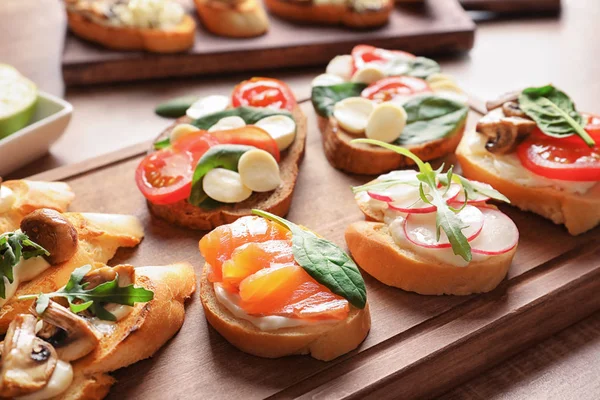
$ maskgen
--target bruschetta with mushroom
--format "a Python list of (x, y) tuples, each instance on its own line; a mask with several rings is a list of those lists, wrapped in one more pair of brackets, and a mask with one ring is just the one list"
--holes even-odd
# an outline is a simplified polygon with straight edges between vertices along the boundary
[(468, 111), (468, 98), (450, 76), (441, 73), (440, 66), (433, 60), (397, 50), (387, 50), (359, 44), (352, 51), (352, 55), (340, 55), (331, 60), (325, 73), (316, 77), (312, 83), (312, 102), (317, 113), (326, 157), (333, 167), (349, 172), (360, 174), (378, 174), (415, 164), (410, 158), (386, 149), (362, 143), (351, 143), (352, 139), (363, 137), (395, 144), (408, 148), (423, 160), (431, 160), (452, 153), (458, 144), (465, 128)]
[(600, 116), (578, 111), (568, 95), (552, 85), (541, 87), (532, 87), (505, 95), (498, 99), (487, 103), (488, 113), (480, 120), (475, 129), (466, 133), (457, 150), (457, 156), (466, 177), (490, 184), (502, 191), (510, 200), (513, 205), (525, 211), (531, 211), (551, 220), (557, 224), (564, 224), (571, 235), (578, 235), (600, 225), (600, 132)]
[(179, 99), (157, 107), (158, 114), (173, 116), (185, 115), (163, 132), (155, 143), (153, 151), (140, 162), (136, 172), (136, 182), (152, 213), (174, 224), (194, 229), (209, 230), (251, 213), (252, 208), (260, 208), (284, 216), (290, 208), (299, 168), (304, 152), (306, 136), (306, 118), (299, 107), (289, 87), (283, 82), (268, 78), (253, 78), (237, 85), (231, 96), (214, 95), (198, 99), (182, 108)]
[(209, 31), (219, 36), (232, 37), (239, 37), (243, 38), (259, 36), (267, 32), (269, 28), (268, 18), (261, 2), (257, 0), (194, 0), (197, 12), (204, 27)]
[(134, 247), (143, 239), (143, 229), (137, 217), (125, 215), (82, 213), (62, 213), (49, 209), (40, 209), (28, 214), (21, 222), (20, 229), (0, 235), (0, 254), (3, 267), (0, 279), (0, 332), (5, 332), (9, 324), (17, 314), (25, 312), (29, 306), (29, 302), (16, 300), (19, 296), (56, 290), (67, 282), (74, 269), (82, 265), (97, 262), (107, 263), (113, 257), (119, 247)]

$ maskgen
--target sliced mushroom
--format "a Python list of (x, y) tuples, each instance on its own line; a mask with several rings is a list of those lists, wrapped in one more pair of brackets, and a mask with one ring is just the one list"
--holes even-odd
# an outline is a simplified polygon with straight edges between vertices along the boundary
[[(71, 361), (76, 360), (88, 354), (96, 348), (100, 340), (99, 335), (92, 325), (85, 320), (66, 308), (51, 300), (48, 306), (42, 315), (38, 316), (43, 319), (44, 324), (38, 335), (53, 345), (59, 358), (64, 361)], [(33, 306), (31, 312), (38, 315)]]
[(522, 91), (518, 90), (501, 95), (499, 98), (486, 102), (486, 107), (488, 112), (489, 112), (504, 105), (505, 103), (510, 102), (517, 102), (518, 98)]
[(521, 110), (519, 105), (518, 103), (514, 101), (510, 101), (503, 104), (502, 107), (503, 112), (506, 117), (518, 117), (528, 119), (530, 118)]
[(58, 356), (53, 346), (35, 335), (35, 328), (37, 320), (33, 315), (19, 314), (14, 319), (10, 325), (3, 343), (2, 354), (2, 366), (0, 372), (0, 397), (12, 398), (25, 395), (42, 389), (48, 382), (56, 366)]
[(29, 214), (21, 221), (21, 230), (34, 242), (45, 248), (51, 254), (45, 258), (49, 263), (55, 265), (67, 261), (75, 254), (78, 244), (78, 235), (76, 230), (72, 224), (61, 214), (55, 210), (47, 209), (40, 209)]

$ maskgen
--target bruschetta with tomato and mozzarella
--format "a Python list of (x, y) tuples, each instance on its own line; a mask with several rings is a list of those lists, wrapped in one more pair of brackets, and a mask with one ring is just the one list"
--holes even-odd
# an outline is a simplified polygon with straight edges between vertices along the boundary
[(197, 12), (205, 28), (216, 35), (228, 37), (240, 37), (242, 38), (259, 36), (267, 32), (269, 28), (268, 18), (261, 2), (257, 0), (194, 0)]
[(466, 177), (490, 184), (502, 191), (517, 208), (536, 213), (566, 227), (570, 234), (577, 235), (596, 227), (600, 222), (600, 116), (577, 111), (575, 104), (568, 95), (551, 85), (541, 87), (532, 87), (505, 95), (498, 99), (487, 103), (488, 113), (478, 123), (475, 130), (466, 133), (457, 150), (457, 156)]
[(246, 216), (228, 225), (221, 226), (204, 236), (200, 242), (200, 250), (206, 262), (200, 282), (200, 296), (208, 322), (233, 345), (245, 352), (262, 357), (273, 358), (296, 354), (308, 354), (317, 359), (328, 361), (355, 349), (365, 338), (370, 328), (370, 317), (365, 284), (357, 267), (349, 256), (336, 245), (293, 223), (263, 211), (254, 210), (255, 216)]
[(364, 137), (398, 145), (408, 148), (423, 160), (431, 160), (454, 152), (464, 131), (468, 112), (468, 98), (451, 77), (441, 73), (440, 66), (433, 60), (397, 50), (387, 50), (359, 44), (352, 50), (352, 54), (338, 56), (331, 60), (325, 73), (316, 77), (312, 83), (312, 102), (318, 115), (325, 153), (331, 165), (344, 171), (360, 174), (379, 174), (415, 163), (411, 159), (395, 152), (372, 145), (351, 143), (352, 139)]
[(505, 277), (516, 251), (519, 238), (518, 229), (511, 219), (494, 206), (488, 200), (509, 201), (488, 184), (469, 180), (450, 171), (434, 170), (429, 163), (425, 163), (407, 149), (383, 143), (364, 139), (372, 144), (382, 146), (411, 158), (419, 170), (403, 170), (390, 172), (364, 185), (353, 188), (357, 204), (368, 220), (352, 223), (346, 230), (345, 237), (350, 253), (361, 268), (384, 284), (425, 295), (465, 295), (489, 291), (495, 288)]
[[(231, 96), (214, 95), (198, 99), (189, 108), (176, 110), (185, 114), (164, 132), (154, 145), (154, 150), (141, 161), (136, 172), (137, 185), (147, 200), (152, 213), (172, 223), (194, 229), (209, 230), (251, 213), (252, 208), (259, 208), (283, 216), (289, 210), (301, 160), (304, 153), (306, 134), (306, 118), (297, 104), (293, 94), (285, 83), (271, 78), (253, 78), (237, 85)], [(163, 115), (179, 115), (171, 111), (181, 102), (176, 101), (158, 107), (157, 112)]]
[(196, 24), (193, 18), (186, 13), (182, 5), (174, 0), (65, 0), (68, 25), (70, 30), (79, 37), (112, 49), (123, 50), (145, 50), (151, 52), (168, 53), (185, 51), (194, 45)]

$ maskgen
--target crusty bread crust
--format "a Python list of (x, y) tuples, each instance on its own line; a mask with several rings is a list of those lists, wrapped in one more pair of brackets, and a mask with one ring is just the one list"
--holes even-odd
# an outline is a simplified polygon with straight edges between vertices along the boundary
[[(292, 112), (297, 125), (296, 138), (290, 148), (283, 152), (279, 165), (282, 184), (274, 192), (254, 193), (245, 201), (231, 205), (227, 205), (211, 210), (206, 210), (192, 205), (185, 200), (176, 203), (165, 205), (158, 205), (148, 202), (149, 209), (155, 215), (173, 224), (192, 229), (203, 230), (211, 230), (218, 226), (232, 222), (243, 216), (250, 215), (253, 208), (257, 208), (284, 217), (289, 211), (299, 170), (299, 165), (304, 155), (307, 132), (306, 118), (298, 105)], [(177, 124), (192, 122), (190, 118), (182, 117), (161, 134), (160, 137), (166, 137)]]
[[(351, 144), (350, 141), (357, 138), (343, 130), (333, 116), (328, 119), (318, 115), (318, 121), (322, 136), (324, 151), (329, 163), (336, 168), (350, 173), (372, 175), (385, 173), (389, 171), (414, 165), (413, 160), (389, 150), (366, 144)], [(405, 146), (423, 161), (427, 161), (442, 157), (454, 151), (458, 145), (465, 130), (466, 120), (452, 134), (445, 138), (440, 139), (416, 145)]]
[(313, 5), (299, 4), (293, 1), (275, 0), (265, 0), (265, 3), (270, 12), (280, 17), (285, 19), (303, 23), (330, 24), (334, 25), (341, 24), (355, 28), (366, 28), (384, 25), (388, 20), (393, 7), (393, 2), (389, 0), (383, 8), (377, 11), (356, 12), (346, 5), (331, 4), (327, 5)]
[(192, 16), (186, 15), (180, 24), (167, 30), (153, 29), (144, 29), (122, 26), (112, 26), (97, 23), (76, 12), (67, 11), (67, 19), (70, 30), (78, 36), (112, 49), (121, 50), (143, 50), (160, 53), (169, 53), (185, 51), (194, 45), (196, 24)]
[(464, 176), (470, 179), (487, 183), (510, 199), (511, 204), (525, 211), (531, 211), (551, 220), (557, 224), (564, 224), (571, 235), (578, 235), (600, 225), (600, 184), (597, 184), (584, 195), (566, 192), (549, 187), (537, 188), (523, 186), (511, 180), (506, 179), (481, 165), (471, 152), (468, 146), (468, 136), (479, 134), (473, 130), (467, 133), (457, 150), (456, 155), (462, 169)]
[(367, 336), (371, 323), (368, 303), (362, 311), (351, 306), (350, 315), (344, 320), (336, 323), (292, 328), (285, 328), (274, 331), (261, 331), (249, 322), (237, 318), (218, 302), (215, 295), (213, 284), (207, 280), (207, 266), (205, 266), (200, 285), (200, 296), (208, 322), (233, 345), (243, 351), (260, 357), (273, 358), (299, 354), (308, 354), (317, 359), (325, 361), (331, 360), (355, 349)]
[(58, 396), (52, 398), (52, 400), (97, 400), (102, 399), (108, 395), (111, 387), (116, 381), (114, 378), (107, 374), (100, 373), (86, 376), (74, 369), (74, 374), (73, 381), (67, 390)]
[(393, 240), (385, 224), (377, 222), (360, 221), (352, 224), (346, 230), (345, 237), (350, 253), (359, 266), (372, 276), (384, 284), (425, 295), (466, 295), (491, 291), (503, 280), (510, 266), (516, 251), (516, 247), (507, 253), (491, 257), (483, 261), (476, 262), (472, 261), (467, 267), (458, 267), (444, 264), (434, 259), (426, 259), (410, 250), (398, 246)]
[(241, 37), (239, 38), (260, 36), (268, 31), (269, 25), (268, 19), (265, 11), (261, 4), (256, 0), (244, 0), (239, 3), (234, 5), (230, 5), (225, 2), (210, 0), (194, 0), (198, 14), (204, 27), (211, 32), (217, 35), (229, 37)]

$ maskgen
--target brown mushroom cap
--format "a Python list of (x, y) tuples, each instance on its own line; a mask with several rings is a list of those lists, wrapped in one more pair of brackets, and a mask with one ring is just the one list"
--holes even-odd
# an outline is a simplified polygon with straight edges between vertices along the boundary
[(88, 283), (85, 289), (92, 289), (106, 282), (112, 281), (118, 276), (118, 286), (125, 287), (135, 282), (135, 270), (133, 266), (129, 265), (118, 265), (114, 267), (102, 267), (91, 271), (83, 277), (82, 283)]
[(78, 235), (76, 230), (72, 224), (61, 214), (55, 210), (47, 209), (39, 209), (27, 215), (21, 222), (21, 229), (32, 241), (45, 248), (51, 254), (45, 258), (49, 263), (53, 265), (67, 261), (75, 254), (78, 244)]
[(19, 313), (11, 323), (2, 346), (2, 366), (0, 370), (0, 397), (12, 398), (25, 395), (42, 389), (48, 382), (54, 371), (58, 359), (57, 354), (52, 345), (37, 337), (35, 331), (37, 320), (33, 315)]

